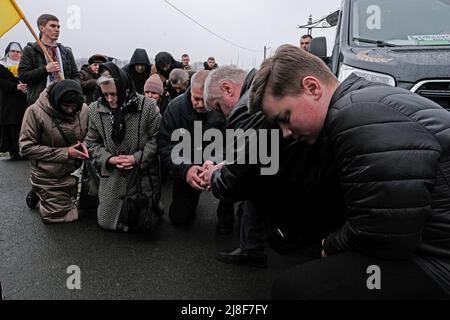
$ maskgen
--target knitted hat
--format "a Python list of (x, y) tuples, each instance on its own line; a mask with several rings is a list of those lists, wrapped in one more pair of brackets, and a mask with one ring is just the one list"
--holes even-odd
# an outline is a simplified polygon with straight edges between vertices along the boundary
[(151, 76), (150, 77), (146, 82), (144, 86), (144, 92), (152, 92), (162, 95), (164, 90), (162, 81), (161, 80), (159, 75), (156, 74)]

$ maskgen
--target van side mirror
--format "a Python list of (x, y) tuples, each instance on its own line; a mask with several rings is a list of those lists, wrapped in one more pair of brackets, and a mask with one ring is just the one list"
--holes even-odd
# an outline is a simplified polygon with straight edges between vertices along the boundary
[(327, 45), (326, 38), (324, 37), (318, 37), (312, 39), (309, 50), (310, 53), (317, 56), (322, 59), (327, 58)]

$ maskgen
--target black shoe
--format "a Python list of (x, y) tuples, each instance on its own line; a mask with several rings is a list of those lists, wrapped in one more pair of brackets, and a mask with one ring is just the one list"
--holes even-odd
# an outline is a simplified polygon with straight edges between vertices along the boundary
[(19, 155), (21, 154), (14, 152), (10, 152), (10, 160), (13, 161), (20, 161), (24, 159)]
[(217, 259), (220, 261), (228, 264), (245, 265), (263, 268), (267, 268), (267, 256), (264, 252), (251, 250), (253, 251), (244, 250), (239, 248), (231, 252), (221, 252), (217, 255)]
[(35, 191), (32, 188), (28, 194), (27, 194), (26, 198), (26, 202), (27, 206), (31, 209), (36, 209), (37, 206), (39, 201), (39, 198)]
[(222, 235), (229, 235), (233, 233), (233, 224), (217, 224), (216, 230), (217, 234)]
[(81, 209), (83, 208), (78, 208), (78, 220), (83, 219), (92, 215), (96, 215), (95, 214), (97, 211), (98, 210), (93, 208), (89, 208)]

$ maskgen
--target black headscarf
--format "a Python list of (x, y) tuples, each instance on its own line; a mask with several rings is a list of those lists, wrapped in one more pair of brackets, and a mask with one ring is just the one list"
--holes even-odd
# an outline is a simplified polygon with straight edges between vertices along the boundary
[(106, 71), (114, 81), (117, 92), (118, 104), (117, 108), (111, 108), (100, 90), (101, 102), (110, 109), (111, 120), (113, 129), (112, 136), (114, 143), (118, 144), (122, 142), (125, 136), (126, 130), (126, 125), (124, 115), (130, 113), (137, 112), (139, 107), (138, 102), (138, 97), (132, 80), (127, 73), (112, 62), (108, 62), (99, 66), (99, 75), (105, 76)]
[[(183, 69), (183, 66), (184, 67), (182, 63), (175, 60), (171, 54), (167, 52), (161, 52), (156, 55), (155, 59), (155, 63), (158, 74), (162, 75), (167, 79), (169, 79), (170, 72), (174, 69), (178, 68)], [(168, 70), (164, 70), (165, 65), (166, 66), (170, 66)]]
[[(61, 114), (67, 116), (73, 116), (79, 112), (80, 112), (84, 102), (84, 99), (82, 89), (79, 83), (73, 80), (67, 79), (54, 83), (49, 89), (49, 100), (52, 107)], [(68, 114), (62, 110), (61, 105), (64, 103), (73, 103), (78, 106), (72, 114)]]

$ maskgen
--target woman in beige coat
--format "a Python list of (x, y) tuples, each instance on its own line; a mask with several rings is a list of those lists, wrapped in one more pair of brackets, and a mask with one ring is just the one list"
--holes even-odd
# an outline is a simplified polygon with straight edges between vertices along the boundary
[(88, 108), (84, 101), (81, 86), (74, 80), (64, 80), (52, 85), (42, 92), (37, 102), (28, 108), (25, 114), (19, 141), (21, 155), (30, 159), (31, 165), (31, 179), (32, 189), (27, 197), (27, 205), (31, 208), (35, 208), (39, 204), (39, 210), (41, 217), (45, 223), (54, 223), (71, 222), (78, 219), (77, 199), (78, 181), (76, 177), (71, 174), (81, 166), (81, 160), (90, 157), (86, 147), (82, 142), (87, 134), (88, 118)]

